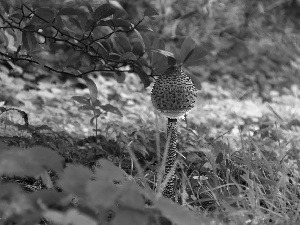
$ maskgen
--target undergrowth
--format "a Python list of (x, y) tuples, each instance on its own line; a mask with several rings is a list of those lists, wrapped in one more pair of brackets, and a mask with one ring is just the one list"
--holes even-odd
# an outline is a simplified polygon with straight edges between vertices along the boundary
[[(107, 132), (77, 140), (66, 133), (55, 132), (47, 125), (34, 126), (27, 123), (14, 125), (8, 118), (1, 120), (8, 126), (14, 127), (19, 135), (8, 134), (1, 137), (0, 166), (1, 179), (0, 188), (0, 202), (1, 224), (164, 224), (171, 222), (178, 224), (212, 224), (217, 221), (221, 224), (297, 224), (299, 220), (299, 171), (298, 143), (292, 134), (292, 127), (285, 124), (277, 114), (278, 124), (266, 123), (256, 130), (241, 128), (239, 138), (231, 139), (225, 134), (213, 139), (201, 135), (202, 126), (192, 123), (181, 123), (179, 139), (179, 153), (177, 175), (177, 197), (178, 205), (160, 196), (161, 169), (165, 147), (168, 145), (164, 132), (148, 126), (135, 127), (121, 124), (107, 123)], [(2, 106), (1, 110), (3, 114), (9, 111)], [(114, 138), (108, 138), (111, 132), (115, 133)], [(26, 120), (26, 112), (20, 111)]]

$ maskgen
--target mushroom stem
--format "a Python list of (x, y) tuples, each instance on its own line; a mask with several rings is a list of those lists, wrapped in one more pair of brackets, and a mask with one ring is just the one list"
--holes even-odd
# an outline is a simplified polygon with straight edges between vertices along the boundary
[(167, 140), (170, 140), (169, 143), (167, 151), (167, 156), (165, 168), (165, 171), (163, 179), (165, 179), (170, 172), (170, 177), (162, 193), (162, 195), (175, 201), (175, 170), (174, 166), (177, 156), (176, 147), (177, 149), (177, 119), (172, 118), (168, 118), (167, 129)]

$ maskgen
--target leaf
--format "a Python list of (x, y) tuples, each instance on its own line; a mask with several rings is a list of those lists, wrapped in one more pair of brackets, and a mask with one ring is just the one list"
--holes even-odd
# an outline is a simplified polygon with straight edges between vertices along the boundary
[(160, 14), (158, 12), (155, 8), (151, 7), (149, 8), (147, 8), (144, 13), (144, 16), (147, 16), (151, 18), (152, 16), (156, 16)]
[(83, 104), (84, 105), (90, 105), (90, 103), (89, 99), (85, 98), (87, 97), (81, 96), (72, 96), (72, 100), (73, 99), (79, 103)]
[(115, 27), (121, 27), (125, 29), (125, 30), (129, 30), (132, 29), (133, 25), (133, 24), (123, 19), (118, 19), (120, 18), (106, 21), (106, 23), (108, 26)]
[(143, 34), (139, 34), (142, 36), (144, 44), (145, 44), (145, 49), (146, 51), (151, 49), (151, 44), (150, 40), (147, 35)]
[(88, 32), (95, 28), (97, 24), (95, 24), (97, 23), (93, 20), (90, 19), (86, 21), (85, 28), (84, 27), (85, 32)]
[(48, 189), (52, 189), (54, 186), (52, 181), (47, 171), (43, 171), (40, 176), (41, 179), (43, 183)]
[(113, 113), (122, 117), (123, 116), (121, 112), (120, 113), (119, 109), (109, 104), (105, 104), (107, 105), (102, 105), (100, 106), (102, 110), (103, 109), (105, 111), (112, 113)]
[(116, 71), (117, 72), (113, 73), (114, 77), (118, 83), (123, 83), (124, 82), (126, 77), (124, 72), (120, 72)]
[(147, 26), (142, 24), (143, 25), (140, 25), (136, 28), (141, 31), (148, 32), (149, 31), (150, 32), (154, 32), (153, 29), (152, 29)]
[(187, 67), (192, 66), (204, 65), (202, 64), (208, 60), (203, 59), (208, 53), (205, 49), (199, 46), (197, 46), (190, 52), (183, 63), (183, 66)]
[(168, 58), (166, 56), (159, 54), (157, 54), (154, 58), (153, 56), (152, 66), (154, 69), (156, 74), (161, 74), (169, 67), (168, 64)]
[(20, 177), (28, 176), (35, 177), (41, 175), (45, 170), (45, 168), (54, 170), (59, 174), (63, 169), (62, 164), (63, 158), (55, 152), (45, 147), (38, 146), (26, 150), (17, 148), (13, 149), (9, 151), (4, 151), (0, 152), (0, 174), (8, 176), (22, 176)]
[(109, 59), (115, 60), (119, 60), (120, 59), (120, 55), (115, 53), (109, 53)]
[(182, 64), (185, 60), (190, 52), (195, 48), (195, 44), (194, 40), (190, 37), (187, 37), (184, 41), (181, 47), (179, 55), (179, 59), (178, 64)]
[(68, 164), (66, 168), (60, 176), (60, 178), (57, 183), (57, 185), (63, 189), (65, 191), (69, 193), (74, 194), (78, 196), (83, 197), (87, 194), (85, 189), (88, 182), (92, 177), (93, 175), (92, 171), (85, 167), (81, 165), (76, 165)]
[(0, 30), (0, 45), (3, 46), (7, 47), (9, 42), (8, 38), (2, 30)]
[(157, 38), (155, 38), (154, 42), (153, 40), (152, 49), (166, 50), (165, 49), (165, 41), (164, 43), (163, 39)]
[(97, 100), (98, 92), (97, 87), (93, 80), (92, 80), (88, 78), (84, 78), (85, 81), (90, 93), (91, 101), (94, 102)]
[(202, 86), (200, 81), (199, 78), (194, 75), (189, 73), (188, 75), (192, 80), (192, 81), (195, 86), (197, 90), (201, 90)]
[(81, 53), (78, 51), (72, 52), (67, 59), (63, 64), (64, 67), (73, 66), (79, 65), (78, 64), (80, 61), (81, 57)]
[(94, 110), (94, 108), (92, 106), (84, 105), (83, 106), (79, 106), (78, 109), (81, 110), (85, 111)]
[(60, 9), (57, 15), (77, 15), (81, 13), (82, 12), (78, 9), (74, 8), (64, 8)]
[(116, 37), (115, 38), (115, 42), (119, 45), (120, 45), (122, 49), (123, 49), (125, 53), (127, 52), (131, 52), (131, 46), (128, 40), (125, 36), (119, 35)]
[(122, 55), (121, 56), (120, 60), (136, 60), (136, 56), (131, 52), (127, 52)]
[(159, 49), (151, 49), (152, 53), (153, 52), (159, 53), (167, 57), (170, 57), (175, 58), (173, 53), (171, 53), (171, 52)]
[(98, 223), (91, 217), (83, 213), (76, 209), (70, 209), (66, 212), (62, 212), (48, 209), (47, 210), (43, 212), (43, 217), (50, 221), (54, 224), (71, 225), (83, 225), (81, 224), (88, 225), (97, 225)]
[(134, 209), (143, 210), (145, 207), (144, 201), (141, 194), (140, 188), (136, 183), (129, 181), (125, 181), (123, 185), (122, 186), (122, 191), (123, 193), (119, 200), (121, 204), (127, 206), (132, 209)]
[(108, 17), (115, 13), (116, 9), (111, 5), (109, 3), (105, 3), (105, 4), (99, 6), (95, 11), (93, 15), (93, 17), (96, 23), (97, 22), (100, 20)]
[(107, 208), (112, 207), (119, 196), (119, 194), (120, 188), (118, 187), (114, 184), (110, 182), (106, 182), (102, 180), (98, 180), (96, 181), (90, 181), (87, 183), (86, 192), (88, 196), (86, 203), (88, 205), (91, 207), (102, 207)]
[(220, 164), (221, 164), (221, 163), (223, 160), (224, 159), (223, 154), (221, 151), (217, 156), (215, 162), (215, 163)]
[(24, 30), (22, 34), (22, 39), (24, 48), (30, 53), (34, 50), (37, 44), (37, 41), (35, 37), (33, 32), (29, 32), (25, 30)]
[(30, 19), (30, 24), (37, 25), (41, 24), (50, 23), (54, 22), (54, 13), (53, 9), (49, 8), (38, 8), (35, 12), (35, 16), (34, 14), (31, 20)]
[(167, 218), (175, 224), (180, 225), (198, 225), (221, 224), (217, 221), (209, 218), (206, 218), (202, 215), (196, 215), (194, 212), (190, 211), (183, 207), (179, 205), (175, 204), (169, 199), (163, 198), (159, 198), (157, 202), (157, 207), (161, 212), (163, 216)]
[(105, 159), (101, 159), (97, 161), (97, 167), (95, 170), (96, 179), (103, 181), (109, 181), (107, 182), (118, 181), (125, 181), (125, 179), (127, 175), (125, 171), (116, 166), (111, 162)]
[(138, 56), (142, 56), (143, 55), (145, 51), (144, 47), (141, 42), (137, 41), (139, 42), (134, 42), (132, 50), (132, 53)]
[(67, 198), (67, 196), (65, 192), (59, 192), (56, 190), (49, 190), (43, 189), (45, 190), (36, 191), (28, 194), (28, 196), (31, 200), (33, 202), (37, 204), (39, 203), (37, 202), (42, 202), (43, 204), (47, 206), (51, 206), (60, 204), (61, 200), (62, 202), (66, 196)]
[[(102, 45), (102, 43), (95, 41), (97, 42), (93, 42), (91, 46), (92, 46), (93, 50), (98, 54), (99, 54), (104, 58), (108, 57), (108, 52), (106, 48)], [(104, 43), (106, 43), (105, 41)]]
[(82, 52), (81, 55), (80, 59), (81, 65), (81, 66), (86, 67), (87, 67), (91, 66), (92, 60), (91, 56), (89, 54)]
[(77, 21), (79, 20), (74, 19), (76, 18), (70, 17), (69, 20), (71, 23), (81, 31), (82, 31), (82, 28), (79, 22)]
[(140, 78), (143, 84), (144, 84), (144, 88), (147, 88), (151, 83), (149, 76), (140, 68), (136, 66), (134, 68), (134, 72), (136, 72)]

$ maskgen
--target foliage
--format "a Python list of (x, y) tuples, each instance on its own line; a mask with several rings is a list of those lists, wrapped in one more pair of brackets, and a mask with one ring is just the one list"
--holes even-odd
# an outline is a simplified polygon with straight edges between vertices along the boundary
[[(1, 63), (8, 62), (4, 66), (0, 65), (0, 106), (1, 138), (0, 145), (0, 224), (100, 224), (170, 224), (202, 224), (220, 220), (226, 224), (299, 224), (299, 218), (299, 88), (290, 85), (298, 82), (295, 75), (299, 72), (299, 48), (296, 38), (297, 34), (299, 1), (257, 1), (215, 0), (183, 1), (174, 0), (162, 1), (108, 1), (112, 4), (96, 1), (62, 1), (2, 0), (0, 4), (0, 46)], [(156, 130), (153, 125), (154, 117), (144, 90), (139, 89), (139, 84), (127, 71), (136, 73), (146, 88), (150, 85), (151, 79), (176, 63), (183, 66), (200, 89), (198, 105), (188, 118), (184, 125), (180, 124), (179, 149), (181, 156), (177, 173), (177, 198), (182, 200), (183, 206), (173, 204), (156, 193), (161, 161), (158, 149), (166, 144), (164, 133), (158, 129), (165, 124), (159, 118)], [(101, 76), (111, 72), (116, 82), (107, 81)], [(204, 57), (208, 50), (209, 54), (206, 58), (210, 63), (203, 66)], [(86, 130), (89, 120), (95, 129)], [(69, 92), (69, 84), (77, 90)], [(30, 70), (30, 65), (37, 66), (35, 70)], [(41, 116), (42, 124), (35, 123)], [(5, 72), (6, 65), (13, 70)], [(94, 136), (84, 137), (85, 132)], [(71, 83), (60, 85), (66, 80)]]
[[(153, 19), (159, 14), (155, 8), (146, 8), (142, 18), (135, 24), (125, 19), (126, 11), (119, 5), (113, 5), (109, 3), (102, 4), (98, 6), (92, 5), (87, 1), (63, 3), (48, 2), (45, 7), (44, 1), (38, 2), (24, 1), (2, 1), (1, 18), (1, 60), (9, 60), (14, 62), (23, 61), (38, 65), (48, 70), (72, 77), (80, 77), (85, 78), (89, 74), (96, 71), (107, 72), (116, 72), (116, 79), (121, 82), (124, 80), (125, 72), (134, 72), (138, 74), (145, 87), (149, 86), (151, 77), (161, 73), (169, 66), (176, 63), (175, 56), (170, 52), (165, 50), (165, 45), (162, 39), (155, 39), (152, 45), (147, 33), (152, 30), (142, 23), (148, 18)], [(189, 39), (182, 49), (178, 64), (197, 65), (198, 55), (205, 55), (205, 49), (195, 48), (193, 40)]]
[[(164, 199), (155, 200), (155, 193), (147, 188), (143, 189), (138, 184), (131, 181), (129, 176), (121, 169), (113, 165), (113, 163), (103, 159), (98, 161), (97, 166), (93, 171), (80, 165), (68, 164), (63, 171), (62, 157), (49, 149), (39, 146), (30, 149), (10, 148), (1, 142), (0, 176), (4, 176), (33, 177), (37, 178), (43, 175), (49, 169), (56, 171), (59, 179), (55, 179), (55, 187), (63, 190), (62, 192), (52, 188), (42, 190), (31, 193), (24, 192), (17, 184), (0, 182), (0, 192), (1, 206), (0, 210), (1, 222), (5, 223), (28, 224), (38, 223), (41, 217), (56, 224), (100, 224), (107, 224), (112, 220), (111, 224), (148, 224), (149, 220), (158, 221), (163, 217), (165, 217), (177, 224), (211, 224), (210, 221), (202, 216), (196, 216), (180, 207), (173, 204), (170, 200)], [(152, 201), (152, 207), (145, 207), (143, 196)], [(113, 218), (109, 218), (108, 214), (111, 210), (114, 215)], [(77, 197), (72, 200), (72, 196)]]

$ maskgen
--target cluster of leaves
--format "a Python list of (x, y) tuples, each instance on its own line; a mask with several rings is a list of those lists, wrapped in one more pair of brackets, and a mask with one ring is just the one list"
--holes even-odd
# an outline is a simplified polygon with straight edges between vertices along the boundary
[(151, 76), (160, 74), (170, 66), (177, 64), (187, 66), (193, 66), (203, 62), (201, 58), (208, 53), (202, 48), (195, 46), (195, 42), (189, 38), (183, 46), (179, 55), (166, 51), (164, 41), (158, 38), (150, 39), (148, 33), (153, 30), (142, 23), (147, 18), (154, 19), (159, 13), (153, 8), (146, 9), (142, 18), (135, 24), (126, 19), (126, 13), (120, 4), (113, 4), (107, 3), (97, 6), (91, 5), (88, 1), (61, 3), (61, 4), (51, 1), (47, 3), (31, 1), (1, 1), (0, 24), (0, 54), (2, 60), (23, 61), (38, 65), (48, 70), (74, 77), (83, 77), (95, 71), (114, 72), (115, 77), (119, 82), (123, 82), (125, 78), (125, 72), (134, 72), (138, 74), (145, 87), (149, 86)]
[[(172, 203), (169, 199), (159, 198), (146, 184), (143, 189), (135, 182), (121, 169), (113, 165), (112, 162), (103, 159), (98, 161), (97, 167), (91, 170), (81, 165), (70, 164), (64, 165), (64, 159), (58, 154), (50, 149), (39, 146), (27, 149), (6, 146), (4, 143), (0, 143), (0, 175), (10, 177), (32, 177), (36, 179), (41, 179), (46, 188), (45, 189), (30, 193), (25, 192), (20, 186), (14, 183), (0, 181), (0, 197), (1, 203), (0, 212), (1, 224), (13, 223), (20, 224), (34, 224), (40, 222), (41, 218), (47, 221), (51, 221), (55, 224), (88, 224), (92, 225), (101, 224), (161, 224), (162, 220), (168, 220), (178, 224), (216, 224), (216, 221), (210, 221), (202, 216), (197, 216), (181, 207)], [(49, 176), (47, 170), (54, 171), (58, 178), (54, 179)], [(145, 202), (145, 198), (151, 200), (151, 207), (146, 207)]]

